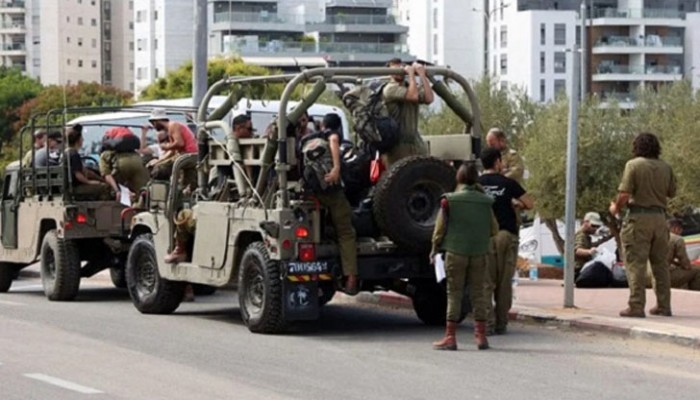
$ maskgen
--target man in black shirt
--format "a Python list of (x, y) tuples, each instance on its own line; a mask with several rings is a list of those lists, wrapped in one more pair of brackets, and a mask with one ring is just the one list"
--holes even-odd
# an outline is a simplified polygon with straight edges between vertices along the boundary
[(69, 147), (67, 151), (67, 155), (71, 174), (72, 191), (76, 196), (98, 200), (110, 200), (111, 196), (110, 191), (110, 187), (106, 183), (102, 182), (98, 174), (84, 167), (81, 156), (79, 152), (83, 145), (82, 128), (79, 124), (67, 130), (67, 138)]
[(479, 182), (486, 194), (494, 198), (493, 210), (499, 225), (499, 232), (492, 240), (489, 261), (489, 272), (486, 287), (487, 293), (494, 295), (495, 307), (489, 314), (489, 330), (493, 329), (494, 333), (501, 334), (506, 332), (508, 320), (508, 313), (512, 305), (512, 291), (511, 280), (515, 271), (519, 241), (519, 228), (515, 212), (533, 208), (533, 200), (521, 185), (514, 180), (501, 175), (502, 167), (501, 152), (493, 148), (486, 148), (481, 154), (481, 159), (484, 170), (483, 174), (479, 177)]

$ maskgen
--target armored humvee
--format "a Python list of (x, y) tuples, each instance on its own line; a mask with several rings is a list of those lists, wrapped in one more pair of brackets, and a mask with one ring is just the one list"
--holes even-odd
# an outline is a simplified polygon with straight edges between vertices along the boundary
[[(379, 68), (319, 68), (292, 75), (224, 79), (211, 86), (200, 106), (197, 119), (199, 154), (179, 157), (170, 182), (151, 182), (147, 199), (147, 211), (135, 215), (131, 222), (132, 243), (127, 262), (127, 285), (134, 305), (142, 313), (171, 313), (180, 305), (186, 282), (218, 286), (237, 283), (240, 312), (250, 331), (265, 333), (279, 332), (291, 321), (318, 319), (321, 305), (330, 300), (338, 287), (337, 278), (342, 276), (338, 250), (327, 214), (313, 198), (303, 193), (299, 182), (288, 179), (288, 174), (297, 164), (295, 137), (288, 130), (331, 84), (338, 88), (361, 84), (363, 78), (403, 73), (401, 69)], [(465, 159), (472, 159), (479, 147), (480, 126), (479, 109), (474, 92), (463, 77), (448, 69), (431, 67), (426, 70), (435, 92), (465, 123), (465, 130), (459, 134), (426, 136), (431, 156), (410, 157), (394, 165), (356, 206), (355, 225), (357, 233), (358, 265), (362, 291), (392, 290), (411, 296), (417, 316), (427, 324), (444, 323), (446, 302), (444, 288), (436, 282), (434, 270), (428, 259), (431, 235), (441, 195), (455, 188), (455, 165)], [(230, 126), (220, 120), (246, 91), (246, 85), (265, 85), (286, 83), (279, 105), (276, 131), (266, 138), (238, 139), (232, 136)], [(168, 265), (163, 258), (173, 248), (174, 218), (179, 211), (191, 207), (196, 222), (195, 235), (190, 244), (191, 261)], [(198, 168), (199, 186), (194, 196), (186, 196), (177, 186), (178, 175), (185, 168)], [(230, 99), (210, 114), (206, 113), (211, 97), (226, 90)], [(286, 106), (301, 85), (311, 85), (303, 100), (292, 111)], [(460, 103), (447, 83), (451, 80), (467, 94), (469, 105)], [(213, 131), (225, 131), (226, 144), (214, 139)], [(252, 168), (258, 169), (256, 182), (246, 173)], [(212, 188), (210, 176), (219, 176), (221, 183)]]
[[(130, 243), (127, 224), (123, 224), (123, 216), (128, 214), (129, 208), (117, 201), (98, 201), (75, 194), (72, 189), (70, 166), (64, 154), (66, 146), (64, 139), (56, 153), (61, 155), (59, 165), (42, 167), (23, 165), (18, 161), (10, 164), (5, 170), (2, 191), (0, 217), (1, 234), (0, 261), (0, 292), (7, 292), (19, 271), (40, 259), (40, 272), (44, 291), (49, 300), (73, 300), (78, 293), (81, 277), (89, 277), (109, 267), (113, 283), (118, 287), (126, 287), (124, 268)], [(131, 128), (141, 127), (133, 121), (139, 115), (146, 121), (151, 109), (91, 107), (78, 109), (55, 110), (48, 113), (33, 116), (29, 124), (20, 131), (21, 143), (27, 143), (25, 136), (30, 135), (37, 129), (63, 132), (64, 127), (80, 122), (83, 126), (84, 147), (81, 153), (84, 164), (89, 168), (97, 169), (98, 150), (105, 128), (130, 124)], [(79, 118), (69, 121), (67, 117), (108, 112), (116, 118), (108, 120), (86, 120)], [(130, 118), (130, 123), (120, 119), (115, 116), (125, 116)], [(32, 160), (37, 149), (32, 149)], [(19, 159), (24, 153), (21, 147)]]

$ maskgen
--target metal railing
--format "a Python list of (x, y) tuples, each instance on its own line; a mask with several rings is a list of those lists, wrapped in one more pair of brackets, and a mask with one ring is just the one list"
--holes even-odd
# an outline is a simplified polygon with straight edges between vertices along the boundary
[(637, 101), (637, 97), (636, 93), (628, 92), (608, 92), (603, 91), (594, 93), (603, 101), (616, 101), (622, 103), (635, 102)]
[(26, 24), (25, 26), (24, 22), (18, 23), (13, 22), (11, 23), (6, 23), (0, 24), (0, 29), (18, 29), (25, 30), (26, 28)]
[(671, 36), (666, 36), (648, 35), (648, 36), (640, 38), (621, 36), (609, 36), (601, 38), (595, 43), (593, 47), (681, 47), (683, 43), (682, 38)]
[(4, 44), (0, 46), (0, 50), (9, 51), (22, 51), (26, 50), (26, 45), (23, 43), (7, 43), (9, 44)]
[(25, 6), (25, 1), (21, 0), (3, 0), (1, 1), (0, 2), (0, 8), (24, 8)]
[(216, 23), (239, 22), (258, 23), (291, 24), (304, 25), (302, 24), (317, 25), (329, 24), (334, 25), (387, 25), (396, 24), (396, 20), (394, 16), (388, 15), (353, 14), (347, 15), (329, 15), (322, 21), (309, 21), (308, 23), (303, 15), (293, 14), (284, 14), (269, 12), (238, 12), (234, 11), (230, 12), (224, 10), (214, 13), (213, 20)]
[(643, 9), (627, 9), (605, 8), (603, 9), (595, 9), (592, 14), (592, 18), (653, 18), (676, 19), (684, 19), (686, 12), (672, 9), (651, 9), (647, 8)]
[(616, 65), (598, 65), (595, 70), (595, 74), (647, 74), (664, 74), (675, 75), (683, 73), (680, 66), (650, 66), (652, 65), (644, 66)]
[(349, 15), (327, 15), (324, 21), (318, 22), (313, 22), (310, 24), (322, 24), (355, 25), (387, 25), (396, 24), (396, 20), (395, 17), (390, 15), (351, 14)]
[(224, 51), (245, 52), (276, 53), (280, 52), (289, 53), (358, 53), (385, 54), (404, 54), (408, 53), (407, 46), (402, 44), (388, 43), (326, 42), (314, 43), (316, 42), (291, 42), (274, 40), (265, 42), (249, 42), (242, 40), (238, 41), (234, 41), (224, 46)]

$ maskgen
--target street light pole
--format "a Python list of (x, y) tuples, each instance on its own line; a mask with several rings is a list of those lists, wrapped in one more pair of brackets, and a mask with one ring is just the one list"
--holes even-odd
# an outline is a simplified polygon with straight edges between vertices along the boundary
[(572, 55), (572, 68), (569, 99), (569, 114), (567, 140), (567, 158), (566, 181), (565, 210), (565, 259), (564, 282), (565, 289), (564, 304), (565, 308), (574, 308), (574, 285), (575, 239), (577, 176), (577, 115), (579, 103), (579, 97), (576, 92), (579, 87), (579, 50), (575, 44), (573, 49), (569, 51)]
[(587, 48), (588, 50), (587, 37), (587, 0), (582, 0), (580, 8), (580, 13), (581, 25), (580, 29), (581, 43), (581, 57), (580, 80), (581, 78), (580, 87), (580, 94), (581, 102), (585, 100), (587, 92), (587, 71), (588, 55)]
[(194, 0), (194, 29), (193, 52), (194, 57), (193, 62), (192, 80), (193, 84), (192, 96), (193, 106), (199, 106), (207, 90), (207, 64), (208, 46), (207, 15), (207, 0)]
[(482, 12), (484, 17), (484, 22), (485, 26), (484, 31), (485, 32), (484, 39), (484, 43), (485, 47), (484, 52), (484, 70), (487, 75), (489, 71), (488, 64), (490, 28), (490, 21), (492, 16), (495, 12), (506, 8), (510, 6), (510, 4), (503, 4), (488, 11), (489, 1), (485, 0), (483, 5), (485, 6), (483, 10), (476, 8), (472, 8), (472, 11), (477, 12)]

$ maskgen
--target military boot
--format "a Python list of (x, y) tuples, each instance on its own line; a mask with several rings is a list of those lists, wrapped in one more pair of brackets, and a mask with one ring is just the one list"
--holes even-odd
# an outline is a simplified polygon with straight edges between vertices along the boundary
[(357, 295), (359, 291), (357, 275), (348, 275), (344, 289), (345, 293), (352, 296)]
[(630, 308), (627, 308), (627, 309), (620, 311), (619, 315), (622, 317), (641, 318), (645, 318), (645, 314), (644, 310), (634, 310)]
[(176, 241), (176, 245), (173, 251), (169, 254), (165, 256), (164, 261), (169, 264), (179, 263), (186, 261), (188, 257), (186, 249), (186, 244), (183, 242)]
[(475, 338), (475, 342), (479, 350), (484, 350), (489, 348), (489, 344), (487, 339), (486, 330), (486, 321), (475, 321), (474, 334)]
[(433, 343), (433, 350), (457, 350), (456, 333), (457, 323), (452, 321), (446, 321), (446, 328), (445, 337), (441, 340)]
[(670, 309), (667, 309), (657, 306), (650, 309), (649, 312), (651, 315), (672, 317), (672, 313)]

